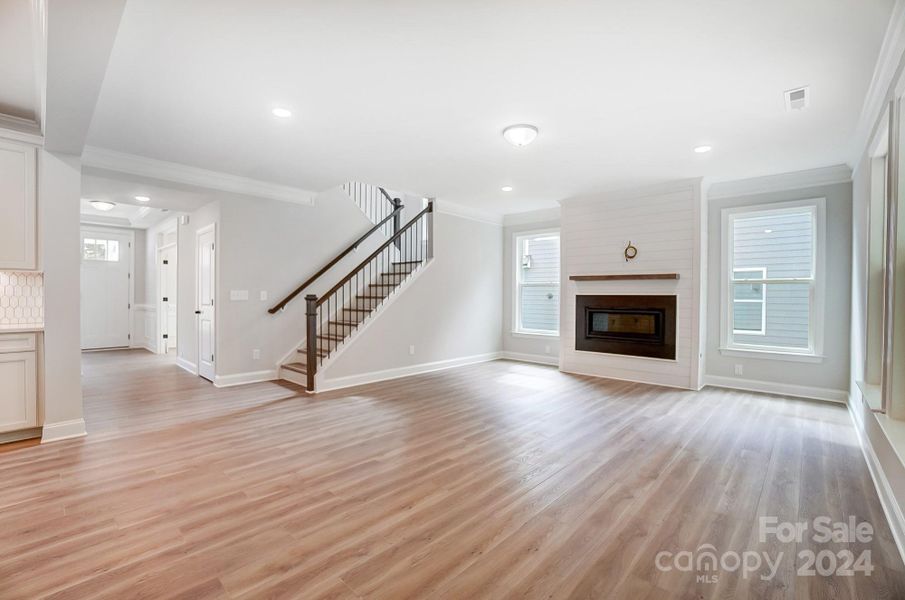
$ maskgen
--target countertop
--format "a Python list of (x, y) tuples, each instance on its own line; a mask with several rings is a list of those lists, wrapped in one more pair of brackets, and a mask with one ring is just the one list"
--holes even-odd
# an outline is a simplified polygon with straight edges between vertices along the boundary
[(44, 324), (0, 324), (0, 334), (31, 333), (43, 332), (44, 328)]

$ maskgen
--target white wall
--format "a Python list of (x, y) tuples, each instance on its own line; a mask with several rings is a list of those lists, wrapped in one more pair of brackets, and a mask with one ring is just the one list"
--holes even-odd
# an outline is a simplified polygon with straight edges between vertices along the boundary
[(44, 442), (84, 434), (81, 376), (80, 327), (80, 255), (79, 251), (80, 219), (79, 213), (81, 181), (79, 157), (40, 150), (38, 194), (41, 267), (44, 271), (45, 293), (44, 371)]
[[(502, 258), (501, 229), (499, 225), (438, 212), (434, 216), (434, 260), (366, 326), (321, 374), (322, 388), (358, 383), (456, 364), (496, 357), (501, 349), (502, 297)], [(409, 353), (410, 345), (415, 347), (414, 356)]]
[[(644, 190), (608, 193), (562, 201), (561, 214), (562, 258), (561, 342), (560, 367), (562, 371), (694, 389), (700, 388), (700, 318), (702, 269), (700, 251), (702, 241), (700, 185), (698, 181), (683, 181)], [(578, 294), (660, 294), (677, 296), (677, 318), (676, 361), (575, 351), (575, 301)], [(625, 273), (679, 273), (679, 281), (650, 280), (646, 281), (572, 282), (569, 275), (622, 274)], [(630, 262), (625, 261), (623, 251), (629, 241), (638, 249), (637, 258)]]
[[(870, 187), (870, 155), (866, 146), (860, 152), (854, 164), (852, 192), (852, 262), (850, 359), (848, 388), (850, 392), (849, 405), (883, 506), (901, 553), (905, 546), (905, 468), (901, 456), (905, 455), (905, 422), (872, 412), (856, 383), (864, 378), (867, 332), (867, 306)], [(885, 125), (884, 115), (888, 102), (896, 98), (905, 84), (905, 58), (902, 54), (903, 39), (902, 30), (905, 24), (901, 19), (901, 12), (897, 10), (890, 27), (898, 26), (898, 34), (886, 39), (878, 66), (883, 67), (895, 65), (894, 74), (879, 86), (876, 78), (871, 87), (879, 92), (874, 113), (866, 115), (871, 130), (860, 138), (867, 145)], [(901, 203), (902, 176), (900, 172), (899, 199)], [(893, 53), (887, 53), (889, 48), (897, 48)], [(884, 69), (880, 69), (874, 76), (881, 75)], [(899, 13), (899, 22), (894, 18)]]
[(514, 254), (515, 234), (530, 231), (556, 229), (560, 228), (559, 208), (552, 211), (536, 211), (529, 213), (513, 215), (504, 220), (503, 236), (502, 281), (502, 351), (510, 357), (554, 364), (558, 364), (560, 344), (559, 336), (533, 336), (513, 333), (515, 327), (513, 310), (514, 304), (516, 258)]
[[(834, 290), (847, 290), (851, 288), (852, 188), (850, 182), (832, 185), (709, 200), (708, 205), (709, 246), (708, 251), (709, 272), (707, 325), (706, 348), (706, 373), (708, 377), (730, 378), (738, 380), (741, 386), (750, 386), (751, 382), (761, 382), (776, 385), (799, 386), (812, 389), (811, 396), (841, 399), (848, 388), (848, 382), (851, 300), (848, 294), (834, 293)], [(819, 363), (790, 362), (781, 360), (723, 355), (720, 351), (721, 232), (721, 211), (725, 208), (757, 205), (813, 198), (826, 198), (826, 296), (824, 330), (824, 360)], [(743, 375), (735, 375), (735, 365), (742, 365)]]

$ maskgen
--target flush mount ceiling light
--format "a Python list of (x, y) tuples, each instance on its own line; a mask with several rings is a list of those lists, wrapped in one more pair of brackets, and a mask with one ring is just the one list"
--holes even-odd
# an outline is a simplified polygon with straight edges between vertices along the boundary
[(289, 109), (281, 107), (276, 107), (271, 110), (273, 115), (279, 118), (288, 118), (292, 116), (292, 112)]
[(501, 134), (508, 142), (517, 147), (521, 147), (526, 146), (534, 140), (538, 134), (538, 130), (536, 126), (525, 124), (519, 124), (506, 127)]
[(150, 202), (151, 198), (148, 196), (138, 195), (140, 196), (134, 196), (134, 199), (139, 202), (145, 203)]
[(700, 154), (709, 153), (712, 149), (712, 147), (708, 145), (701, 145), (694, 148), (694, 152)]
[(101, 211), (110, 211), (117, 205), (111, 202), (104, 201), (90, 200), (90, 205), (94, 208)]
[(511, 186), (504, 186), (500, 189), (504, 192), (509, 192), (513, 191), (513, 187)]

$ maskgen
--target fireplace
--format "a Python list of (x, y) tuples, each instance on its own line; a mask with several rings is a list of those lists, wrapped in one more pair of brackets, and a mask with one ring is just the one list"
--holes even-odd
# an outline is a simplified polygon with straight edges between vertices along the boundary
[(676, 336), (676, 295), (577, 295), (576, 300), (576, 350), (675, 360)]

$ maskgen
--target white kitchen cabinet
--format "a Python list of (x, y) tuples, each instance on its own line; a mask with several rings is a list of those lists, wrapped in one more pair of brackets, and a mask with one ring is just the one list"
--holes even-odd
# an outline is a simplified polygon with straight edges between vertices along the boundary
[(37, 240), (36, 217), (37, 200), (36, 191), (36, 170), (37, 150), (33, 145), (0, 139), (0, 222), (0, 269), (9, 270), (35, 270), (37, 266), (36, 253)]
[(36, 427), (37, 423), (37, 390), (36, 335), (32, 333), (24, 334), (0, 334), (0, 433)]

